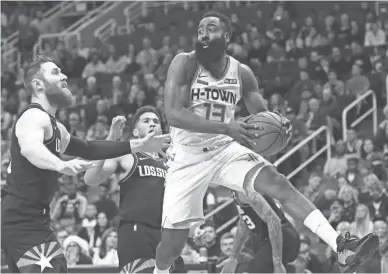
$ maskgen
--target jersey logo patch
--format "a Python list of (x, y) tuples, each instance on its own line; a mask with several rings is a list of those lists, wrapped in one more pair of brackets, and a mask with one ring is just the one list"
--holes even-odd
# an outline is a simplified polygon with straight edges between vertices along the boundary
[(63, 251), (61, 247), (58, 242), (51, 242), (47, 243), (43, 243), (39, 245), (35, 246), (26, 252), (17, 262), (17, 266), (22, 273), (37, 273), (38, 267), (36, 266), (40, 266), (40, 272), (42, 273), (45, 268), (54, 268), (51, 262), (52, 260), (57, 258), (61, 256), (65, 261)]
[(225, 78), (224, 83), (229, 84), (237, 84), (237, 79), (233, 79)]
[(197, 83), (204, 85), (209, 85), (209, 83), (205, 81), (203, 81), (199, 79), (198, 78)]
[(156, 264), (155, 259), (137, 259), (134, 261), (129, 263), (125, 266), (123, 268), (120, 272), (121, 273), (151, 273), (144, 270), (149, 270), (150, 268), (154, 268)]

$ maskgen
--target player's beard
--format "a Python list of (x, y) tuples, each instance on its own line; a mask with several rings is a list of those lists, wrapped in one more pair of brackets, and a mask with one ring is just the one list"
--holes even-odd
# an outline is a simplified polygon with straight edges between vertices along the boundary
[(65, 108), (71, 106), (73, 103), (73, 97), (69, 89), (65, 88), (59, 88), (58, 86), (54, 85), (50, 85), (45, 94), (46, 94), (47, 100), (53, 105), (60, 108)]
[(224, 36), (219, 37), (221, 38), (216, 38), (211, 41), (209, 41), (208, 46), (207, 48), (203, 48), (203, 44), (199, 41), (197, 41), (195, 45), (196, 57), (199, 63), (205, 66), (205, 67), (210, 65), (215, 62), (220, 61), (224, 55), (226, 51), (226, 41)]

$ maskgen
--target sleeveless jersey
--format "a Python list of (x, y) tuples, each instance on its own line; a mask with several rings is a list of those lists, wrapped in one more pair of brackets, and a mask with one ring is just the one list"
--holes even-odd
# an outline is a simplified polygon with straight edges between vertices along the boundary
[(166, 167), (163, 160), (154, 158), (144, 153), (133, 153), (134, 161), (132, 168), (124, 178), (119, 182), (120, 186), (120, 206), (119, 210), (120, 222), (132, 222), (141, 223), (152, 227), (161, 228), (165, 177), (166, 175)]
[[(26, 201), (27, 203), (37, 207), (49, 210), (49, 205), (53, 198), (55, 193), (59, 189), (59, 184), (57, 179), (58, 175), (57, 172), (38, 168), (32, 164), (22, 155), (18, 140), (15, 133), (15, 126), (12, 133), (10, 151), (11, 157), (7, 172), (8, 172), (6, 185), (3, 190), (3, 194), (9, 193)], [(53, 136), (49, 139), (44, 141), (44, 144), (50, 152), (59, 157), (60, 151), (61, 134), (54, 117), (49, 114), (38, 104), (30, 104), (27, 109), (37, 108), (45, 112), (49, 115), (53, 132)]]
[[(261, 238), (259, 239), (264, 239), (268, 238), (269, 234), (268, 233), (268, 229), (267, 225), (255, 211), (251, 206), (247, 205), (242, 205), (237, 199), (236, 195), (233, 195), (237, 208), (242, 220), (246, 223), (247, 227), (255, 234)], [(286, 224), (289, 222), (285, 216), (283, 212), (276, 204), (273, 199), (265, 196), (264, 197), (267, 202), (275, 212), (280, 219), (282, 225)]]
[[(219, 79), (215, 79), (202, 65), (198, 64), (190, 89), (189, 102), (187, 108), (196, 114), (208, 120), (216, 121), (226, 123), (230, 123), (234, 118), (236, 106), (241, 97), (241, 91), (240, 64), (237, 60), (228, 55), (228, 65), (223, 77)], [(170, 135), (173, 143), (178, 143), (182, 145), (195, 146), (212, 146), (228, 142), (233, 140), (229, 136), (216, 134), (199, 133), (174, 127), (171, 127)]]

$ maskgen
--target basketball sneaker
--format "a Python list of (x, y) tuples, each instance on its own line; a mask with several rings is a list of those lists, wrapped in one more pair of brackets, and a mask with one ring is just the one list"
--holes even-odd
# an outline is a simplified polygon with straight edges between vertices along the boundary
[(358, 267), (370, 257), (374, 251), (378, 248), (379, 244), (379, 239), (377, 235), (371, 233), (359, 240), (351, 237), (348, 231), (345, 236), (339, 235), (336, 240), (337, 244), (337, 259), (342, 273), (352, 273), (356, 272)]

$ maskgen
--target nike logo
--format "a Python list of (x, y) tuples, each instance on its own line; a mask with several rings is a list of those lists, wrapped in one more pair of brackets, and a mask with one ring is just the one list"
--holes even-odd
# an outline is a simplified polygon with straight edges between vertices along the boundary
[(139, 160), (145, 160), (149, 158), (146, 157), (142, 158), (140, 157), (139, 156)]
[(202, 78), (207, 76), (206, 75), (199, 75), (198, 78)]

